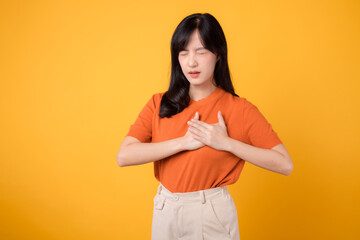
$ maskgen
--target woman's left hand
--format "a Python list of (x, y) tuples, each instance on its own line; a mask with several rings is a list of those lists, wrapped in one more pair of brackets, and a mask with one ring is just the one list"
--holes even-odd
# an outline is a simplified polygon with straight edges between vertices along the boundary
[(201, 121), (199, 120), (191, 119), (193, 120), (186, 122), (190, 125), (189, 129), (192, 134), (193, 138), (217, 150), (225, 150), (226, 143), (229, 137), (227, 133), (227, 128), (226, 126), (223, 118), (220, 111), (218, 111), (218, 123), (213, 124), (209, 124)]

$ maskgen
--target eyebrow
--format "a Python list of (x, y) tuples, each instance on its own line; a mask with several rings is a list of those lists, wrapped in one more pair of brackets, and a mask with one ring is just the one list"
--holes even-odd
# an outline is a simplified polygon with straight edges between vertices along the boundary
[[(195, 51), (206, 49), (207, 48), (202, 47), (198, 47), (200, 48), (196, 48)], [(185, 47), (182, 51), (188, 51)]]

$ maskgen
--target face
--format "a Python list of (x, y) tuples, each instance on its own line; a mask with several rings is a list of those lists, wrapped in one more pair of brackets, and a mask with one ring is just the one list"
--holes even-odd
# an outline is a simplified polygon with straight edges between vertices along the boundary
[(183, 73), (191, 85), (204, 86), (209, 84), (213, 84), (214, 73), (215, 65), (217, 61), (217, 56), (203, 46), (200, 40), (200, 36), (198, 30), (195, 30), (191, 35), (188, 43), (184, 50), (179, 52), (178, 60), (182, 69)]

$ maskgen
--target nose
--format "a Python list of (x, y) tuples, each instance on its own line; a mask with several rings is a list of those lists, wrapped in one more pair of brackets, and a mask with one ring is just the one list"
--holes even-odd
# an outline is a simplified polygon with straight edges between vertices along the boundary
[(189, 54), (188, 63), (188, 64), (190, 67), (194, 67), (197, 66), (197, 60), (195, 54)]

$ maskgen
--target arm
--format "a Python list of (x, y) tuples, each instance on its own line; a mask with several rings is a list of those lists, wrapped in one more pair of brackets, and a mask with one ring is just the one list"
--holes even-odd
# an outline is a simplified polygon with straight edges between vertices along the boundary
[[(191, 134), (189, 129), (184, 136), (177, 138), (161, 142), (151, 143), (144, 143), (140, 141), (136, 138), (131, 136), (126, 136), (122, 144), (121, 145), (116, 158), (117, 162), (120, 167), (126, 166), (143, 164), (156, 161), (167, 157), (182, 151), (187, 150), (194, 150), (204, 146), (204, 144), (194, 139)], [(197, 113), (194, 118), (195, 120), (199, 119), (199, 115)]]
[(227, 137), (224, 141), (224, 145), (223, 150), (228, 151), (232, 153), (242, 159), (251, 163), (255, 165), (266, 169), (272, 171), (288, 176), (292, 172), (293, 168), (293, 164), (288, 152), (283, 144), (279, 144), (271, 149), (266, 149), (255, 147), (234, 139)]
[(160, 142), (154, 143), (143, 143), (134, 137), (126, 136), (123, 142), (120, 147), (120, 149), (117, 155), (117, 162), (120, 167), (126, 166), (143, 164), (159, 160), (161, 159), (177, 153), (183, 150), (181, 138), (172, 139), (167, 141)]
[(255, 165), (281, 174), (288, 175), (292, 172), (293, 164), (289, 154), (283, 144), (279, 144), (271, 149), (266, 149), (253, 146), (231, 138), (228, 136), (225, 123), (220, 111), (219, 110), (218, 115), (219, 122), (215, 124), (208, 124), (204, 122), (196, 120), (188, 121), (190, 131), (195, 139), (217, 150), (228, 151), (242, 159)]

